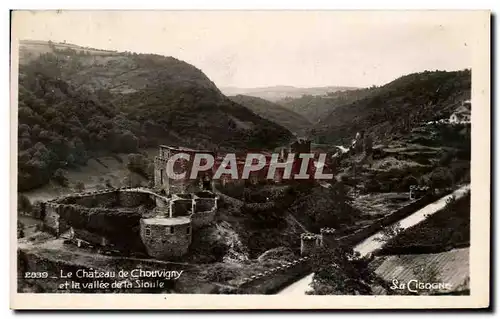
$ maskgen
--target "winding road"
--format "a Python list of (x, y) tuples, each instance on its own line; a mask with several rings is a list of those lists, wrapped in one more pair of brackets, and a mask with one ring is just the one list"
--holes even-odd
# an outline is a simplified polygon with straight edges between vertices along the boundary
[[(468, 184), (459, 188), (452, 193), (443, 197), (432, 203), (418, 210), (409, 216), (393, 224), (398, 224), (399, 227), (406, 229), (419, 223), (426, 219), (429, 216), (441, 210), (445, 207), (447, 200), (453, 196), (457, 198), (463, 197), (470, 189), (470, 184)], [(381, 239), (382, 232), (379, 232), (369, 237), (354, 247), (354, 250), (359, 252), (363, 257), (382, 247), (386, 243)], [(310, 284), (313, 278), (314, 273), (311, 273), (281, 290), (276, 294), (287, 295), (304, 295), (310, 288)]]

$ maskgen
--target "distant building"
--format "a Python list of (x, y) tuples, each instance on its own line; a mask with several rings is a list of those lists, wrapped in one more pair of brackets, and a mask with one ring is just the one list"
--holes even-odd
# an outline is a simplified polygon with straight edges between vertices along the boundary
[(462, 102), (462, 105), (457, 108), (451, 116), (450, 115), (449, 121), (451, 124), (468, 123), (470, 123), (471, 119), (471, 104), (470, 100), (469, 100)]

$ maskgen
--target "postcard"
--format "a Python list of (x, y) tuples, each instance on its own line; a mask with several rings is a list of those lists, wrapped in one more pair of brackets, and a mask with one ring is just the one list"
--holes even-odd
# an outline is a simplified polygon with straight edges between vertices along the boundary
[(11, 45), (11, 309), (367, 309), (488, 308), (490, 303), (490, 11), (21, 11), (12, 12)]

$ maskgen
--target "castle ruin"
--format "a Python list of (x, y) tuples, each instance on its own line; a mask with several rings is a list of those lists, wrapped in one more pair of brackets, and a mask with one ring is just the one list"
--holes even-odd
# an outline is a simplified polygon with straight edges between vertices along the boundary
[[(181, 149), (161, 146), (159, 151), (159, 155), (155, 160), (155, 189), (141, 188), (122, 188), (74, 194), (44, 202), (41, 206), (41, 215), (45, 228), (57, 236), (67, 233), (80, 246), (82, 242), (89, 246), (118, 250), (125, 249), (129, 251), (142, 247), (148, 255), (157, 259), (167, 260), (181, 257), (187, 253), (193, 237), (198, 229), (214, 222), (219, 197), (213, 193), (206, 179), (211, 180), (211, 175), (205, 175), (205, 180), (173, 180), (167, 178), (164, 172), (166, 160)], [(173, 168), (178, 171), (189, 166), (181, 162), (181, 166)]]

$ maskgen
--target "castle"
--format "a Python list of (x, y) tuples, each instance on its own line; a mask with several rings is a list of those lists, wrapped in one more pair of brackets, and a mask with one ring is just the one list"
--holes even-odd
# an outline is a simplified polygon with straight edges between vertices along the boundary
[[(217, 211), (219, 197), (213, 191), (213, 176), (217, 166), (217, 161), (213, 168), (200, 173), (194, 180), (190, 178), (194, 155), (202, 153), (216, 156), (213, 152), (161, 145), (154, 161), (154, 188), (116, 188), (69, 195), (42, 203), (41, 214), (46, 229), (58, 236), (69, 233), (69, 238), (79, 245), (83, 244), (106, 250), (123, 251), (141, 250), (154, 258), (166, 260), (175, 259), (188, 253), (190, 244), (198, 229), (213, 222)], [(190, 154), (189, 159), (179, 159), (173, 162), (173, 173), (186, 173), (185, 178), (175, 179), (167, 174), (167, 164), (169, 159), (179, 153)], [(296, 154), (310, 152), (310, 141), (300, 141), (292, 144), (291, 150)], [(258, 171), (252, 180), (257, 182), (266, 176), (267, 170), (265, 175)], [(294, 164), (293, 174), (297, 174), (300, 168), (301, 161)], [(274, 180), (279, 183), (281, 179), (278, 173)]]
[[(148, 255), (157, 259), (167, 260), (177, 258), (186, 254), (192, 241), (192, 236), (196, 236), (196, 230), (214, 221), (219, 197), (211, 191), (211, 175), (205, 175), (203, 180), (172, 180), (165, 175), (168, 158), (182, 149), (160, 146), (159, 155), (155, 160), (154, 190), (143, 188), (121, 188), (68, 195), (41, 204), (41, 217), (46, 228), (57, 236), (69, 232), (71, 239), (79, 244), (84, 243), (90, 246), (108, 249), (125, 249), (130, 250), (132, 246), (143, 247)], [(187, 163), (180, 162), (173, 170), (190, 169)], [(194, 150), (187, 150), (191, 152), (198, 152)]]

